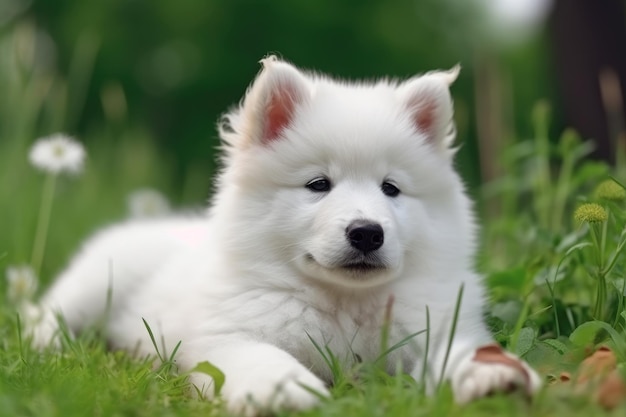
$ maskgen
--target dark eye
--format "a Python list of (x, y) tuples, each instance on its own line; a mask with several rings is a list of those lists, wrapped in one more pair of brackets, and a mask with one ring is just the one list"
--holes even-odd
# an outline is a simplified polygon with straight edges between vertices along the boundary
[(319, 178), (312, 180), (306, 184), (306, 188), (314, 192), (326, 192), (330, 191), (331, 187), (331, 181), (325, 178)]
[(400, 192), (400, 190), (394, 185), (388, 182), (384, 182), (381, 187), (382, 190), (384, 194), (390, 197), (396, 197)]

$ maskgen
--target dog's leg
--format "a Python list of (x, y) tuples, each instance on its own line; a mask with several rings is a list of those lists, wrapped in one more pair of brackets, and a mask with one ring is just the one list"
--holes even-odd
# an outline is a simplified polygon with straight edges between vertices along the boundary
[[(466, 276), (455, 306), (442, 309), (431, 309), (431, 334), (427, 366), (427, 378), (426, 385), (429, 392), (433, 392), (442, 379), (450, 382), (457, 403), (465, 403), (496, 392), (521, 391), (530, 396), (536, 392), (541, 385), (541, 378), (527, 363), (513, 354), (503, 350), (495, 343), (483, 320), (483, 309), (484, 291), (477, 276)], [(421, 364), (414, 372), (416, 379), (421, 380)], [(438, 293), (445, 294), (445, 290), (440, 287)], [(420, 317), (417, 313), (412, 317)], [(415, 324), (413, 328), (421, 328)]]
[[(482, 319), (482, 308), (480, 303), (481, 297), (476, 294), (476, 288), (469, 285), (459, 309), (458, 316), (453, 320), (454, 313), (449, 309), (431, 311), (431, 329), (427, 363), (427, 372), (423, 372), (422, 361), (418, 361), (412, 374), (419, 382), (425, 374), (427, 391), (433, 393), (442, 379), (450, 382), (457, 403), (465, 403), (496, 392), (521, 391), (530, 396), (541, 387), (541, 378), (527, 363), (513, 354), (505, 351), (494, 342)], [(421, 352), (415, 352), (420, 355), (427, 350), (422, 345)], [(416, 324), (414, 328), (424, 327)], [(412, 316), (419, 317), (418, 313)], [(456, 324), (453, 329), (454, 320)]]
[[(35, 347), (42, 348), (50, 344), (58, 347), (60, 334), (60, 319), (66, 324), (69, 331), (77, 332), (84, 328), (95, 324), (100, 318), (104, 318), (106, 311), (119, 296), (114, 296), (114, 287), (122, 287), (123, 272), (114, 264), (115, 260), (108, 249), (100, 241), (95, 241), (76, 257), (66, 270), (61, 273), (52, 286), (44, 295), (30, 315), (25, 321), (26, 328), (25, 333), (32, 338), (32, 342)], [(121, 288), (115, 288), (115, 292), (119, 293)]]
[(498, 345), (494, 343), (483, 343), (484, 337), (475, 337), (482, 332), (478, 329), (474, 335), (466, 331), (459, 331), (455, 335), (446, 361), (447, 343), (439, 343), (429, 363), (429, 378), (427, 383), (430, 393), (439, 381), (444, 366), (443, 379), (450, 382), (456, 402), (463, 404), (482, 397), (498, 392), (520, 391), (531, 397), (542, 385), (541, 377), (525, 362), (514, 354), (505, 351)]
[(515, 355), (505, 351), (498, 345), (494, 343), (472, 349), (463, 356), (455, 367), (450, 370), (449, 375), (455, 399), (459, 403), (466, 403), (478, 398), (497, 392), (521, 391), (530, 398), (542, 385), (541, 378), (527, 363)]
[(31, 336), (34, 346), (44, 347), (51, 343), (57, 346), (59, 329), (58, 316), (61, 316), (70, 331), (76, 332), (105, 320), (107, 311), (117, 311), (131, 293), (141, 288), (165, 260), (183, 246), (187, 244), (175, 234), (194, 227), (194, 223), (171, 221), (173, 222), (140, 222), (118, 225), (102, 231), (90, 239), (56, 280), (40, 301), (38, 306), (30, 311), (26, 320), (25, 334)]
[[(272, 345), (258, 342), (237, 340), (225, 343), (210, 343), (209, 345), (218, 346), (204, 353), (204, 357), (221, 370), (225, 375), (225, 381), (221, 393), (230, 412), (251, 416), (262, 413), (291, 410), (302, 410), (310, 408), (319, 402), (319, 396), (327, 396), (328, 392), (325, 383), (306, 368), (288, 353)], [(197, 372), (191, 375), (191, 381), (200, 392), (211, 398), (213, 388), (211, 377)], [(190, 355), (202, 362), (201, 355)]]

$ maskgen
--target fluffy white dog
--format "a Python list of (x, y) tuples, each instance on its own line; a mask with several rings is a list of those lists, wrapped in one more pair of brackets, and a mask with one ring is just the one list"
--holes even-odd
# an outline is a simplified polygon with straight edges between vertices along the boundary
[[(46, 345), (58, 337), (57, 314), (61, 314), (71, 330), (77, 332), (106, 316), (106, 335), (113, 347), (152, 355), (155, 351), (142, 321), (143, 317), (169, 352), (182, 340), (176, 359), (182, 371), (193, 369), (199, 362), (208, 361), (226, 374), (221, 394), (232, 411), (248, 414), (271, 410), (304, 409), (315, 405), (320, 399), (303, 385), (325, 396), (332, 373), (310, 339), (328, 348), (349, 368), (355, 360), (372, 361), (379, 357), (386, 306), (391, 306), (390, 346), (426, 328), (426, 308), (430, 311), (429, 346), (423, 333), (386, 357), (389, 373), (401, 369), (419, 379), (425, 373), (429, 387), (436, 386), (444, 365), (459, 290), (463, 285), (464, 293), (444, 377), (450, 379), (456, 400), (462, 402), (515, 386), (531, 394), (540, 386), (540, 378), (525, 363), (495, 346), (482, 320), (484, 293), (480, 278), (472, 271), (477, 237), (470, 204), (453, 164), (455, 130), (449, 85), (457, 78), (458, 70), (428, 73), (402, 82), (346, 83), (302, 71), (270, 56), (239, 107), (227, 114), (220, 130), (224, 144), (223, 171), (207, 218), (134, 222), (112, 227), (92, 238), (41, 300), (43, 319), (31, 331), (35, 344)], [(203, 373), (192, 373), (191, 381), (209, 397), (212, 393), (212, 379)]]

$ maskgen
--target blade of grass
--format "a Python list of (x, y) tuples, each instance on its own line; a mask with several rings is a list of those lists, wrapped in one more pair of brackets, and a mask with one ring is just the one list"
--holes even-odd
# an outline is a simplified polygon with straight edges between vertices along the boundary
[(381, 355), (378, 357), (380, 358), (385, 355), (388, 350), (389, 336), (391, 327), (392, 319), (392, 312), (394, 300), (393, 294), (390, 294), (386, 304), (385, 309), (382, 328), (381, 329), (381, 338), (380, 349)]
[(337, 358), (326, 345), (324, 350), (311, 336), (306, 330), (305, 333), (313, 345), (316, 350), (322, 357), (324, 361), (327, 365), (331, 371), (335, 383), (337, 384), (341, 378), (342, 374), (341, 370), (341, 366)]
[(382, 353), (378, 356), (374, 362), (377, 363), (382, 360), (390, 353), (404, 346), (413, 338), (423, 333), (427, 332), (427, 328), (410, 334), (395, 344), (388, 348)]
[(164, 362), (164, 359), (160, 352), (156, 342), (156, 340), (152, 331), (149, 325), (146, 320), (142, 316), (142, 320), (146, 329), (148, 332), (149, 336), (157, 354), (157, 355), (161, 362)]
[(440, 376), (437, 387), (437, 391), (439, 391), (443, 383), (448, 360), (457, 326), (461, 303), (464, 289), (464, 285), (461, 284), (456, 301), (454, 313), (446, 350)]
[(422, 362), (422, 371), (420, 385), (421, 383), (422, 390), (425, 390), (426, 384), (426, 376), (428, 368), (428, 361), (430, 338), (430, 315), (429, 308), (430, 307), (426, 306), (426, 339), (424, 356)]
[(23, 335), (22, 330), (21, 318), (19, 313), (16, 313), (16, 323), (17, 337), (18, 347), (19, 357), (22, 362), (22, 363), (27, 364), (27, 362), (24, 353)]

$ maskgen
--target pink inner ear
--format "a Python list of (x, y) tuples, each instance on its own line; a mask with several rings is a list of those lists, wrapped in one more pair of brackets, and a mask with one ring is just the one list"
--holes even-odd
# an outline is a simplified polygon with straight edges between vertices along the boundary
[(434, 140), (436, 134), (435, 130), (436, 126), (436, 112), (437, 110), (436, 105), (433, 100), (427, 100), (415, 98), (409, 103), (409, 107), (412, 113), (412, 118), (417, 130), (426, 134), (430, 140)]
[(287, 127), (292, 120), (294, 112), (297, 93), (292, 86), (281, 86), (278, 90), (273, 92), (266, 109), (264, 131), (263, 138), (265, 142), (269, 142), (278, 139), (283, 130)]

